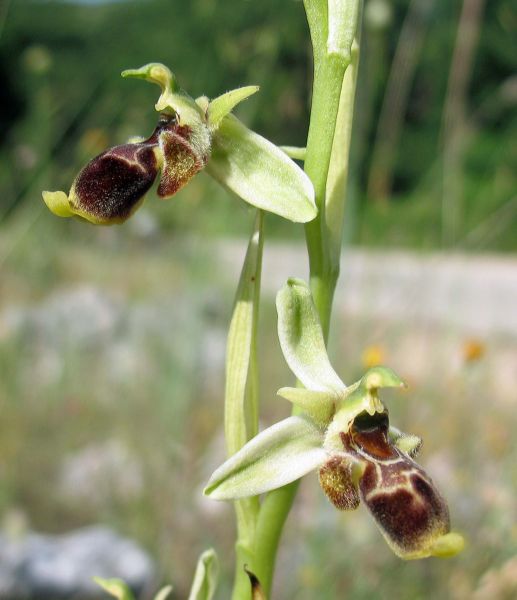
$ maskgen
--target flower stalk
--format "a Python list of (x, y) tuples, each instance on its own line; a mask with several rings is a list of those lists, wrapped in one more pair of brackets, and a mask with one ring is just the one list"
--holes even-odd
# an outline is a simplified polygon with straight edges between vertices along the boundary
[[(314, 76), (311, 112), (304, 169), (313, 183), (318, 214), (315, 219), (304, 225), (310, 270), (310, 286), (321, 324), (324, 340), (328, 338), (334, 293), (339, 274), (339, 268), (348, 160), (359, 54), (359, 34), (362, 0), (331, 2), (327, 5), (327, 0), (304, 0), (313, 48)], [(268, 598), (271, 590), (277, 551), (281, 533), (297, 492), (299, 482), (295, 481), (289, 485), (269, 493), (262, 503), (257, 526), (255, 569)], [(346, 36), (350, 45), (347, 52), (339, 54), (328, 51), (329, 23), (333, 16), (329, 11), (331, 5), (356, 5), (354, 10), (347, 10)], [(333, 28), (334, 42), (340, 30)], [(334, 227), (330, 228), (327, 215), (331, 218)], [(329, 170), (333, 176), (329, 182)]]

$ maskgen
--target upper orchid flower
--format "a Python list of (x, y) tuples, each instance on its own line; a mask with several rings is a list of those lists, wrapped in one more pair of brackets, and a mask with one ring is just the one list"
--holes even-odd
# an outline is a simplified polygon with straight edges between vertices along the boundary
[(160, 85), (162, 93), (155, 107), (160, 114), (158, 126), (148, 139), (122, 145), (109, 149), (90, 161), (77, 176), (68, 195), (61, 191), (43, 193), (43, 198), (53, 213), (66, 217), (76, 215), (98, 224), (122, 223), (138, 208), (161, 170), (158, 195), (163, 198), (170, 197), (180, 189), (197, 173), (205, 167), (210, 175), (250, 204), (297, 222), (311, 221), (316, 215), (313, 187), (308, 177), (280, 148), (250, 130), (230, 113), (236, 105), (257, 91), (258, 86), (248, 86), (231, 91), (211, 101), (204, 97), (194, 100), (178, 86), (175, 77), (167, 67), (158, 63), (151, 63), (139, 69), (123, 71), (122, 76), (139, 78)]
[(308, 286), (302, 281), (292, 279), (279, 293), (277, 298), (279, 339), (286, 361), (305, 388), (281, 388), (278, 393), (293, 403), (301, 414), (285, 419), (260, 433), (216, 470), (208, 482), (205, 493), (215, 499), (235, 499), (260, 494), (285, 485), (313, 470), (318, 470), (321, 487), (331, 502), (338, 508), (344, 510), (357, 508), (362, 498), (389, 545), (399, 557), (406, 559), (454, 555), (463, 548), (463, 539), (459, 534), (451, 533), (447, 504), (427, 474), (413, 459), (421, 444), (419, 437), (404, 434), (389, 425), (388, 412), (378, 396), (378, 389), (385, 387), (399, 387), (404, 385), (394, 372), (384, 367), (371, 368), (361, 380), (349, 387), (345, 386), (329, 362), (317, 313)]

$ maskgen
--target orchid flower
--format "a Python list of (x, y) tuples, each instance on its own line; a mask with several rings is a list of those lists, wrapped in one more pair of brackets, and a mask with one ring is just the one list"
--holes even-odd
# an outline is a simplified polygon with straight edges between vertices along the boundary
[(151, 63), (138, 69), (123, 71), (122, 76), (142, 79), (159, 85), (162, 93), (154, 108), (159, 112), (158, 126), (149, 138), (113, 147), (92, 159), (77, 175), (68, 194), (62, 191), (43, 192), (43, 199), (52, 212), (61, 217), (78, 216), (96, 224), (111, 224), (125, 222), (142, 203), (146, 195), (161, 170), (157, 193), (160, 198), (169, 198), (189, 182), (191, 178), (206, 167), (207, 172), (224, 186), (252, 205), (294, 221), (304, 223), (313, 219), (317, 214), (312, 183), (308, 177), (284, 151), (248, 128), (230, 113), (236, 105), (258, 91), (258, 86), (248, 86), (228, 92), (211, 101), (204, 96), (195, 100), (180, 88), (173, 73), (161, 63)]
[(312, 471), (318, 471), (320, 485), (329, 500), (340, 510), (354, 510), (363, 500), (390, 547), (402, 559), (416, 559), (431, 556), (451, 556), (463, 548), (463, 537), (451, 531), (447, 504), (426, 472), (413, 460), (422, 443), (417, 436), (404, 434), (390, 426), (388, 412), (378, 395), (381, 388), (404, 386), (403, 382), (390, 368), (372, 367), (359, 381), (348, 387), (342, 382), (329, 361), (319, 320), (308, 286), (302, 280), (290, 279), (277, 296), (279, 340), (287, 363), (304, 388), (281, 388), (277, 393), (293, 403), (298, 413), (262, 431), (214, 472), (205, 489), (205, 495), (218, 500), (229, 500), (258, 495), (288, 484)]

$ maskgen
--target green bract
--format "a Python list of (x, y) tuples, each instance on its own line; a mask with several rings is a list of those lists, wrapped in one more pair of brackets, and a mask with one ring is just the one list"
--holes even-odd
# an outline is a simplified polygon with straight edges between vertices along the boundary
[(215, 592), (217, 585), (219, 573), (219, 565), (216, 553), (212, 548), (202, 553), (198, 561), (193, 581), (188, 600), (211, 600)]
[(250, 204), (296, 222), (311, 221), (317, 214), (312, 185), (308, 177), (288, 156), (272, 143), (250, 130), (230, 113), (233, 108), (258, 90), (258, 86), (248, 86), (225, 93), (211, 102), (204, 96), (195, 100), (180, 88), (174, 75), (167, 67), (158, 63), (151, 63), (140, 68), (123, 71), (122, 76), (142, 79), (160, 86), (161, 94), (155, 106), (160, 115), (158, 126), (148, 139), (111, 148), (91, 160), (78, 174), (68, 195), (63, 191), (43, 192), (44, 200), (52, 212), (61, 217), (78, 216), (96, 224), (111, 224), (124, 222), (140, 205), (160, 171), (158, 195), (164, 198), (172, 196), (204, 167), (218, 181)]
[(404, 386), (403, 382), (390, 368), (378, 367), (369, 370), (358, 382), (347, 388), (329, 363), (318, 318), (308, 286), (301, 280), (291, 279), (277, 295), (279, 340), (287, 363), (307, 389), (283, 388), (278, 393), (298, 406), (305, 414), (290, 417), (262, 431), (214, 472), (204, 492), (214, 499), (234, 499), (257, 495), (285, 485), (313, 470), (318, 470), (321, 487), (331, 502), (339, 509), (354, 509), (363, 500), (390, 546), (399, 557), (406, 559), (452, 555), (463, 549), (463, 539), (457, 534), (451, 533), (447, 505), (429, 477), (412, 459), (421, 444), (419, 437), (406, 435), (389, 425), (388, 412), (378, 395), (379, 388)]

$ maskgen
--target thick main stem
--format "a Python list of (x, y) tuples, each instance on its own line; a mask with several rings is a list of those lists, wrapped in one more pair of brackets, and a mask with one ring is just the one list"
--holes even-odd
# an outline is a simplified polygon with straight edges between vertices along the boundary
[[(332, 55), (323, 59), (315, 76), (312, 107), (305, 165), (305, 170), (312, 180), (315, 190), (316, 201), (319, 211), (318, 217), (306, 226), (306, 239), (309, 256), (311, 290), (320, 318), (325, 339), (328, 337), (333, 297), (339, 271), (331, 260), (328, 235), (325, 219), (325, 201), (327, 180), (331, 157), (343, 79), (347, 63)], [(298, 481), (268, 494), (261, 506), (255, 540), (255, 568), (267, 597), (270, 593), (273, 578), (276, 556), (281, 533), (298, 489)]]

